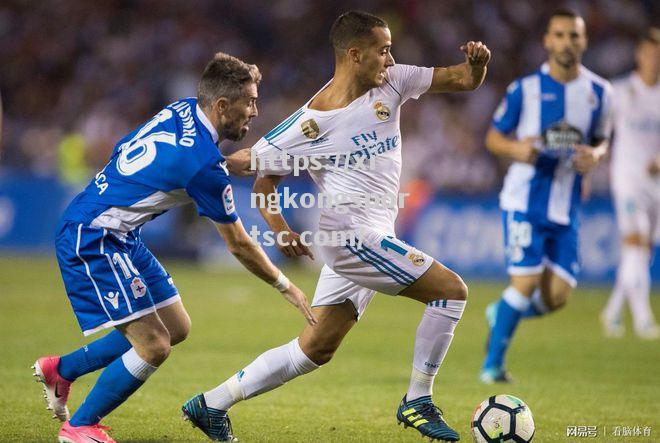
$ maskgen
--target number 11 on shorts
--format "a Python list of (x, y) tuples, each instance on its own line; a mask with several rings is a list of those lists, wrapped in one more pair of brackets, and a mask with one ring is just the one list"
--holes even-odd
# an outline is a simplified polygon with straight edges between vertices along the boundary
[(401, 255), (406, 256), (407, 252), (407, 250), (399, 245), (390, 240), (394, 238), (388, 235), (388, 238), (384, 238), (381, 242), (380, 244), (381, 248), (387, 251), (391, 249), (392, 250), (400, 254)]

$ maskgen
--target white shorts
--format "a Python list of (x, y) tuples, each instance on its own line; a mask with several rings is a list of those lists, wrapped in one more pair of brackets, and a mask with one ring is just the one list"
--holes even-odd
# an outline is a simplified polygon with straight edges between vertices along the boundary
[(392, 236), (369, 230), (360, 230), (360, 244), (340, 246), (320, 246), (319, 251), (326, 264), (321, 271), (312, 306), (323, 306), (340, 304), (348, 300), (352, 301), (359, 319), (376, 291), (395, 296), (412, 284), (428, 270), (434, 261), (432, 257)]
[(614, 187), (613, 191), (618, 225), (620, 233), (624, 236), (632, 234), (641, 234), (649, 237), (650, 240), (656, 242), (660, 241), (660, 186), (656, 186), (648, 188), (631, 187), (627, 188), (621, 187)]

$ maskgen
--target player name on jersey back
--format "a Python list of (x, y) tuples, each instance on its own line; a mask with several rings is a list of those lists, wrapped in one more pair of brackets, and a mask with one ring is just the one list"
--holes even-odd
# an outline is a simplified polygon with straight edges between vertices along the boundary
[(176, 102), (166, 107), (148, 121), (120, 140), (116, 146), (107, 165), (97, 174), (84, 191), (77, 196), (66, 210), (63, 220), (125, 233), (134, 229), (174, 207), (195, 201), (199, 213), (221, 223), (233, 222), (237, 219), (231, 191), (231, 181), (223, 158), (217, 146), (218, 133), (199, 106), (195, 98), (187, 98)]

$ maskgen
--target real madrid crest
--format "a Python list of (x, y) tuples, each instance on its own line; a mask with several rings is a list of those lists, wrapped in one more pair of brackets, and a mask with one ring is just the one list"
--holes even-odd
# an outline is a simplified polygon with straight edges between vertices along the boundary
[(408, 255), (408, 257), (415, 266), (421, 266), (425, 263), (425, 259), (423, 255), (418, 253), (412, 252)]
[(384, 121), (388, 120), (391, 114), (390, 109), (380, 101), (378, 101), (374, 103), (374, 108), (376, 112), (376, 115), (379, 120)]
[(307, 137), (311, 139), (315, 139), (320, 135), (320, 130), (318, 125), (314, 119), (310, 119), (301, 123), (301, 127), (303, 134)]

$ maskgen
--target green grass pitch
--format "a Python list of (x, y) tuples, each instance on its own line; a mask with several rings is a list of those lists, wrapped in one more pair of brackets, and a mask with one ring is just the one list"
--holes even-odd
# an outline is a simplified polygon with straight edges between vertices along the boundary
[[(483, 312), (487, 303), (497, 297), (504, 284), (468, 282), (471, 292), (466, 312), (457, 329), (454, 342), (436, 379), (434, 400), (444, 409), (447, 421), (459, 429), (464, 441), (471, 441), (468, 422), (475, 406), (491, 394), (510, 393), (528, 402), (536, 420), (538, 442), (591, 441), (660, 442), (660, 343), (642, 342), (629, 335), (619, 340), (602, 338), (597, 317), (608, 295), (608, 289), (578, 289), (565, 309), (544, 319), (522, 322), (509, 355), (509, 367), (516, 381), (510, 386), (484, 386), (476, 381), (486, 334)], [(395, 411), (407, 387), (411, 364), (413, 337), (424, 306), (411, 300), (377, 295), (362, 320), (347, 337), (332, 363), (275, 391), (237, 405), (231, 412), (235, 433), (241, 441), (302, 442), (417, 442), (421, 438), (416, 431), (396, 426)], [(179, 409), (182, 402), (194, 394), (215, 386), (267, 349), (288, 342), (303, 327), (303, 319), (269, 287), (243, 271), (210, 272), (186, 263), (168, 265), (194, 323), (188, 340), (175, 348), (166, 364), (130, 400), (103, 421), (114, 429), (110, 434), (120, 442), (206, 441), (203, 435), (180, 419)], [(64, 353), (85, 343), (69, 307), (55, 261), (14, 256), (0, 259), (0, 403), (0, 440), (21, 442), (54, 441), (59, 424), (46, 412), (39, 385), (32, 381), (30, 366), (39, 355)], [(74, 411), (97, 376), (88, 375), (75, 382), (69, 402)], [(598, 438), (566, 438), (567, 425), (598, 425)], [(651, 437), (612, 437), (613, 426), (651, 427)], [(316, 274), (290, 269), (288, 275), (312, 297)], [(660, 296), (652, 299), (657, 316)]]

